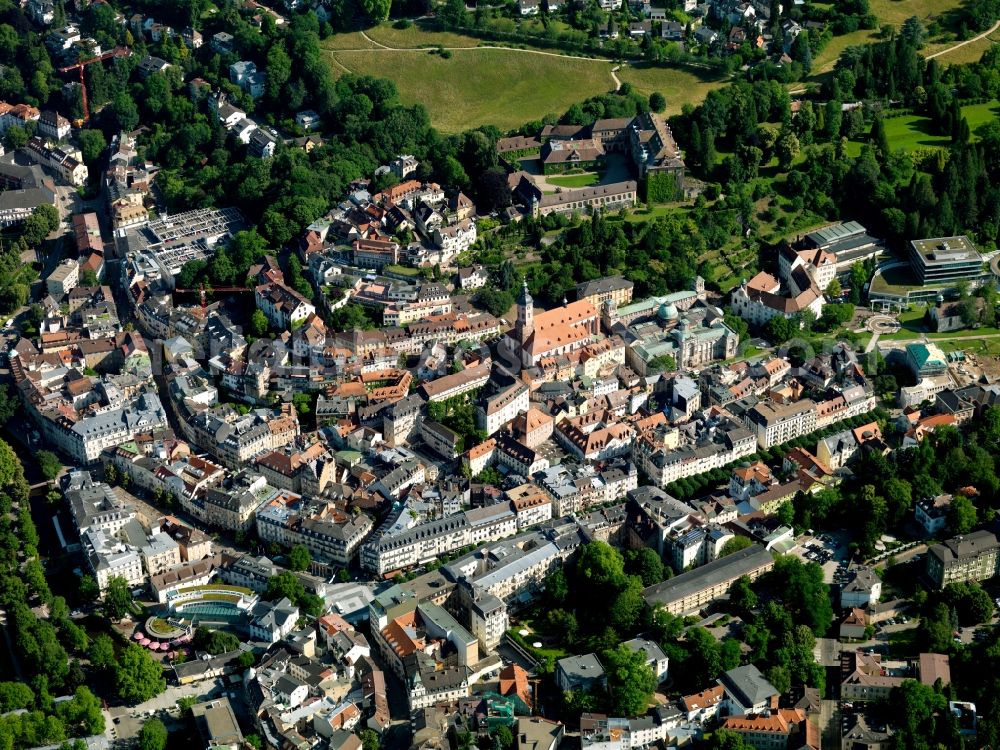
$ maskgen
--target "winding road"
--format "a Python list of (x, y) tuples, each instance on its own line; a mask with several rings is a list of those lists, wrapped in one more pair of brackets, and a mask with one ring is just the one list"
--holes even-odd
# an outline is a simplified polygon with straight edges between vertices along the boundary
[[(928, 60), (938, 58), (964, 46), (978, 41), (989, 36), (1000, 28), (1000, 19), (987, 30), (972, 38), (956, 43), (930, 54), (924, 57)], [(808, 88), (803, 86), (789, 91), (789, 95), (794, 96), (808, 93)], [(818, 86), (820, 81), (813, 80), (809, 82)], [(828, 68), (821, 71), (821, 73), (829, 72)]]
[(942, 50), (926, 56), (926, 59), (933, 59), (953, 51), (966, 45), (980, 40), (988, 36), (1000, 28), (1000, 19), (986, 31), (970, 39), (959, 42)]

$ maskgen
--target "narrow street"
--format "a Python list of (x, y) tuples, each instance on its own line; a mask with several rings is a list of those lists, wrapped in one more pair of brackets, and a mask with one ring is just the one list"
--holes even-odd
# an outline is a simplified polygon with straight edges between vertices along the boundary
[(822, 700), (819, 721), (819, 727), (821, 735), (821, 747), (837, 749), (841, 747), (842, 739), (842, 720), (837, 700)]
[(0, 609), (0, 629), (2, 629), (9, 660), (13, 667), (16, 676), (19, 682), (25, 682), (24, 675), (19, 661), (15, 652), (6, 619), (6, 612)]

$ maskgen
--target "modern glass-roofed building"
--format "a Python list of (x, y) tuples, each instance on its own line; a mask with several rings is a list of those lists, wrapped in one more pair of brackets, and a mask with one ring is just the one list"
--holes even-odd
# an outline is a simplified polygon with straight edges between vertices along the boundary
[(906, 346), (906, 360), (909, 367), (918, 379), (944, 374), (947, 370), (947, 360), (940, 347), (933, 343), (915, 343)]
[(913, 240), (910, 244), (910, 263), (920, 285), (954, 283), (962, 281), (978, 282), (984, 270), (984, 259), (971, 241), (965, 236)]
[(864, 226), (855, 221), (849, 221), (832, 225), (806, 234), (803, 243), (806, 247), (818, 249), (834, 254), (837, 259), (838, 271), (844, 270), (854, 263), (877, 255), (884, 250), (884, 243), (882, 239), (870, 235)]

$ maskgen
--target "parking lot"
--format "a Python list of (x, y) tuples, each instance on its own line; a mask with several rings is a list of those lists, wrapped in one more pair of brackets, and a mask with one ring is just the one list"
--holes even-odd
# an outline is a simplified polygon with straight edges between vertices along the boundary
[(843, 582), (837, 578), (847, 572), (848, 552), (846, 540), (836, 533), (828, 533), (824, 532), (811, 537), (806, 537), (793, 552), (806, 561), (814, 562), (821, 566), (824, 572), (824, 581), (829, 584)]
[(149, 717), (158, 716), (169, 728), (183, 724), (177, 701), (182, 698), (193, 698), (200, 702), (225, 695), (234, 699), (232, 703), (235, 709), (242, 705), (238, 699), (239, 693), (238, 688), (228, 684), (228, 678), (218, 678), (214, 680), (207, 680), (185, 686), (169, 685), (166, 691), (147, 702), (134, 707), (114, 706), (105, 713), (109, 736), (115, 740), (130, 740), (137, 736), (142, 726)]

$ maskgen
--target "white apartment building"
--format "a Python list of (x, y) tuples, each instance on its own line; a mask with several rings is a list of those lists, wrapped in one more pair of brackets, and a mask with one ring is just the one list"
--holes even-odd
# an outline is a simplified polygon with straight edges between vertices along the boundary
[(790, 280), (788, 293), (782, 293), (781, 284), (770, 274), (763, 272), (733, 290), (730, 299), (730, 307), (735, 314), (754, 325), (762, 325), (772, 318), (780, 316), (791, 319), (809, 309), (817, 318), (821, 315), (824, 302), (822, 291), (811, 281), (804, 269), (794, 269)]
[(518, 532), (522, 531), (532, 526), (552, 519), (552, 505), (551, 500), (543, 490), (537, 489), (534, 494), (522, 498), (512, 499), (511, 505), (516, 515)]
[(408, 697), (410, 710), (414, 711), (440, 703), (447, 704), (469, 696), (469, 685), (468, 678), (463, 675), (458, 668), (451, 668), (446, 671), (447, 677), (455, 679), (443, 680), (428, 684), (418, 679), (409, 690)]
[(815, 402), (809, 399), (803, 399), (789, 404), (780, 404), (769, 402), (758, 403), (746, 415), (747, 425), (756, 435), (759, 446), (764, 449), (783, 443), (817, 430), (817, 410)]
[(727, 465), (742, 458), (753, 454), (758, 449), (754, 434), (742, 429), (730, 435), (730, 439), (723, 443), (714, 443), (695, 447), (687, 445), (671, 449), (658, 446), (643, 437), (634, 443), (633, 457), (639, 469), (659, 487), (664, 487), (679, 479), (704, 473)]
[(822, 429), (833, 423), (871, 412), (876, 407), (876, 399), (873, 393), (868, 391), (863, 386), (853, 386), (844, 390), (841, 394), (816, 405), (816, 422), (815, 429)]
[(70, 425), (47, 418), (43, 415), (39, 422), (47, 439), (59, 449), (81, 464), (90, 464), (98, 460), (102, 451), (133, 439), (136, 434), (163, 428), (168, 425), (166, 415), (157, 395), (151, 392), (144, 392), (121, 408), (113, 408), (87, 416)]
[(476, 407), (477, 421), (489, 436), (494, 434), (520, 414), (527, 412), (530, 406), (529, 389), (522, 381), (518, 380), (514, 384), (486, 399), (484, 403)]
[(469, 545), (478, 545), (516, 534), (517, 529), (516, 516), (506, 504), (473, 509), (441, 519), (417, 525), (392, 536), (382, 536), (362, 545), (360, 554), (362, 567), (379, 575), (435, 560), (445, 554)]
[(146, 541), (139, 549), (147, 574), (151, 576), (157, 575), (182, 564), (180, 548), (176, 541), (168, 535), (163, 533), (157, 533), (149, 536)]
[(141, 556), (135, 548), (120, 541), (100, 529), (89, 529), (81, 534), (81, 541), (83, 552), (101, 593), (106, 592), (110, 578), (121, 577), (132, 587), (144, 585), (146, 579)]
[(427, 383), (422, 384), (421, 388), (429, 401), (433, 402), (444, 401), (455, 396), (477, 389), (486, 384), (490, 377), (491, 367), (490, 363), (481, 363), (471, 367), (467, 367), (460, 372), (443, 376)]
[(450, 298), (444, 301), (432, 300), (408, 302), (394, 302), (386, 306), (383, 311), (383, 325), (388, 326), (401, 326), (425, 319), (432, 316), (444, 315), (451, 312), (453, 307)]
[(477, 239), (477, 228), (475, 222), (470, 218), (448, 226), (435, 228), (432, 233), (433, 242), (441, 249), (444, 256), (449, 259), (463, 252), (473, 245)]
[(550, 542), (519, 554), (513, 554), (508, 558), (504, 558), (484, 574), (473, 579), (475, 586), (489, 592), (505, 602), (511, 601), (523, 592), (532, 591), (539, 587), (551, 571), (562, 564), (563, 559), (569, 554), (568, 549), (565, 553), (555, 544)]
[(819, 289), (824, 291), (837, 275), (837, 255), (817, 248), (797, 251), (786, 245), (779, 250), (779, 273), (785, 281), (794, 287), (793, 272), (796, 268), (803, 268), (808, 276), (816, 285)]
[[(109, 485), (90, 481), (89, 474), (83, 473), (85, 480), (82, 484), (70, 484), (64, 493), (78, 530), (82, 533), (88, 530), (98, 530), (112, 536), (118, 533), (128, 522), (136, 517), (135, 511), (121, 500)], [(70, 475), (71, 479), (80, 475), (75, 473)]]
[(248, 627), (250, 634), (254, 639), (270, 643), (276, 643), (286, 637), (296, 626), (299, 616), (299, 609), (286, 597), (274, 602), (257, 602), (250, 609)]
[(86, 185), (89, 178), (89, 171), (79, 158), (79, 152), (70, 153), (61, 148), (49, 148), (46, 143), (39, 138), (35, 137), (26, 144), (26, 149), (33, 159), (56, 172), (62, 180), (74, 186), (79, 187)]
[(360, 546), (372, 529), (373, 523), (367, 515), (361, 514), (350, 518), (330, 519), (299, 514), (280, 502), (273, 501), (256, 513), (256, 522), (258, 534), (262, 540), (275, 542), (289, 547), (301, 544), (309, 550), (315, 560), (342, 566), (349, 565)]
[(471, 633), (480, 641), (484, 649), (491, 650), (502, 641), (504, 635), (510, 625), (507, 607), (502, 600), (476, 585), (465, 588), (469, 595), (463, 603), (468, 613), (469, 624)]
[(46, 280), (47, 291), (56, 301), (60, 300), (79, 284), (79, 262), (74, 259), (65, 259), (59, 263)]
[(666, 677), (668, 672), (669, 662), (668, 658), (664, 653), (658, 644), (651, 640), (640, 638), (636, 638), (625, 642), (624, 645), (634, 652), (642, 652), (646, 658), (646, 663), (652, 670), (658, 682), (662, 682)]
[(314, 306), (302, 295), (295, 290), (278, 282), (260, 285), (255, 288), (255, 298), (257, 306), (265, 315), (273, 326), (280, 330), (289, 329), (293, 323), (303, 321), (316, 311)]

